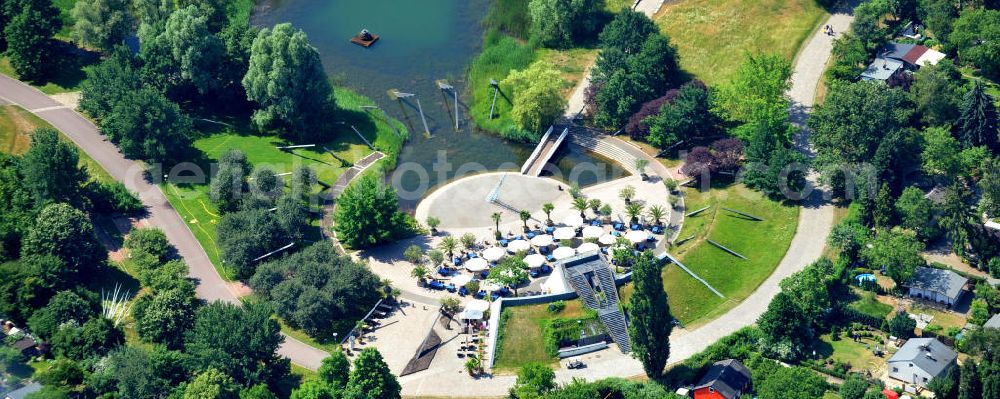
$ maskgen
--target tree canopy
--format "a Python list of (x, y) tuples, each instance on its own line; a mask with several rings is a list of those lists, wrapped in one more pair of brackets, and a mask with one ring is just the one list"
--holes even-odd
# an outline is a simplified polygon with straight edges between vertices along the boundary
[(405, 215), (399, 211), (399, 204), (395, 190), (381, 183), (376, 176), (370, 174), (358, 178), (348, 186), (338, 198), (336, 210), (334, 215), (335, 229), (338, 235), (338, 239), (348, 246), (354, 248), (363, 248), (391, 241), (408, 232), (408, 225)]
[(72, 9), (71, 14), (75, 23), (73, 27), (73, 37), (82, 43), (106, 51), (111, 50), (122, 42), (134, 23), (128, 0), (89, 0), (77, 2)]
[(673, 326), (666, 294), (663, 289), (661, 265), (651, 251), (645, 251), (636, 258), (632, 266), (634, 289), (629, 305), (630, 322), (628, 326), (632, 352), (642, 363), (646, 375), (652, 379), (660, 378), (670, 354), (669, 336)]
[(553, 65), (541, 59), (532, 64), (526, 69), (513, 71), (501, 82), (501, 86), (505, 92), (513, 94), (513, 105), (511, 111), (511, 117), (522, 129), (533, 132), (540, 132), (546, 129), (563, 112), (566, 102), (561, 92), (563, 80)]

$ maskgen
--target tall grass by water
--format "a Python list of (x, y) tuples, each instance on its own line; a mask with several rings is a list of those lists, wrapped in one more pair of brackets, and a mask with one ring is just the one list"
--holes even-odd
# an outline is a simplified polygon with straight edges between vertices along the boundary
[(513, 70), (523, 69), (530, 65), (537, 57), (535, 46), (519, 41), (496, 30), (492, 30), (485, 35), (483, 52), (471, 62), (469, 76), (469, 85), (473, 99), (470, 112), (477, 126), (485, 130), (497, 133), (506, 138), (518, 141), (534, 141), (540, 137), (540, 133), (526, 131), (520, 128), (509, 116), (512, 106), (510, 93), (500, 93), (497, 97), (494, 118), (490, 118), (490, 110), (495, 90), (490, 85), (490, 78), (500, 82)]
[(517, 38), (526, 40), (529, 36), (530, 20), (530, 16), (528, 12), (528, 0), (492, 0), (487, 16), (483, 19), (483, 26), (488, 30), (496, 30), (507, 34)]

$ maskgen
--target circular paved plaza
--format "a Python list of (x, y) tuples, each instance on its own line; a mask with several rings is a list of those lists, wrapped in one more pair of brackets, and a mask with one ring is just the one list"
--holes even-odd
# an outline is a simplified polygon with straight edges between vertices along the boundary
[[(522, 175), (516, 172), (496, 172), (466, 177), (452, 182), (436, 190), (419, 203), (415, 213), (417, 220), (424, 222), (428, 216), (434, 216), (441, 220), (440, 229), (469, 228), (489, 228), (495, 226), (491, 216), (494, 212), (502, 212), (506, 214), (520, 210), (539, 211), (544, 203), (555, 202), (562, 198), (569, 198), (568, 188), (564, 183), (548, 178), (531, 177)], [(487, 199), (501, 181), (497, 203), (490, 203)]]

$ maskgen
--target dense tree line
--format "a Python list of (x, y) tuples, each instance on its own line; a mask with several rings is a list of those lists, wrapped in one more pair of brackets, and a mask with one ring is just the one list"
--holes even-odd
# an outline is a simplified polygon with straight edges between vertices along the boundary
[(596, 35), (600, 25), (605, 18), (605, 0), (529, 0), (528, 7), (531, 22), (530, 27), (530, 36), (546, 47), (559, 48), (566, 48), (577, 42), (589, 39)]

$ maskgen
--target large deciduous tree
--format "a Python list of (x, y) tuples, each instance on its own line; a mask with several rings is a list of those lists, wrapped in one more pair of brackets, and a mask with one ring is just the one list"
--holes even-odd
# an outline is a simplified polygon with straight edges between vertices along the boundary
[(287, 359), (283, 359), (276, 354), (276, 350), (283, 340), (278, 323), (273, 319), (271, 309), (264, 305), (254, 304), (246, 304), (241, 307), (230, 303), (213, 302), (197, 310), (194, 326), (185, 334), (185, 347), (193, 365), (202, 369), (213, 367), (230, 376), (238, 383), (246, 386), (269, 382), (273, 383), (284, 377), (289, 371), (290, 367)]
[(78, 204), (81, 200), (80, 196), (81, 186), (87, 179), (87, 173), (85, 169), (79, 166), (79, 156), (77, 148), (72, 144), (61, 139), (58, 131), (50, 128), (39, 128), (34, 131), (31, 138), (31, 146), (20, 162), (21, 172), (25, 179), (23, 185), (31, 191), (35, 199), (36, 204), (40, 205), (50, 202), (64, 202)]
[(112, 142), (116, 143), (124, 155), (131, 158), (160, 162), (180, 159), (191, 143), (192, 122), (180, 109), (178, 105), (172, 102), (157, 90), (150, 88), (143, 88), (130, 93), (113, 107), (111, 112), (100, 122), (101, 130)]
[(700, 140), (712, 137), (718, 133), (718, 119), (712, 112), (712, 100), (706, 86), (700, 82), (690, 82), (678, 89), (669, 101), (664, 102), (658, 110), (658, 114), (649, 117), (642, 122), (648, 126), (648, 142), (662, 149), (675, 145), (680, 141)]
[(133, 20), (130, 10), (130, 2), (126, 0), (88, 0), (76, 2), (71, 12), (75, 23), (73, 27), (73, 37), (86, 45), (106, 51), (110, 50), (121, 43), (133, 25)]
[(62, 27), (62, 21), (59, 17), (59, 10), (53, 5), (51, 0), (8, 0), (4, 12), (9, 19), (3, 28), (3, 32), (7, 45), (7, 53), (11, 66), (20, 78), (31, 81), (43, 79), (50, 72), (47, 68), (53, 65), (54, 45), (51, 38)]
[(130, 93), (137, 91), (142, 87), (142, 79), (139, 72), (139, 67), (136, 59), (128, 48), (124, 46), (118, 46), (100, 63), (87, 69), (87, 77), (81, 85), (81, 95), (79, 108), (96, 119), (101, 120), (111, 113), (117, 103), (128, 97)]
[(338, 198), (337, 208), (334, 215), (335, 227), (339, 239), (349, 247), (362, 248), (390, 241), (398, 237), (406, 231), (407, 225), (405, 217), (399, 210), (398, 198), (394, 189), (386, 186), (373, 175), (367, 175), (360, 178), (349, 186)]
[(190, 84), (202, 95), (218, 87), (219, 64), (222, 59), (225, 49), (218, 37), (211, 33), (208, 27), (208, 19), (198, 7), (192, 5), (171, 13), (164, 25), (144, 25), (140, 31), (141, 48), (140, 55), (145, 62), (144, 68), (164, 90), (169, 90), (182, 84)]
[(246, 187), (246, 180), (250, 173), (251, 167), (244, 153), (237, 149), (230, 149), (219, 159), (217, 174), (211, 179), (210, 190), (210, 196), (221, 212), (231, 212), (236, 210), (243, 195)]
[[(785, 94), (791, 86), (791, 63), (785, 58), (776, 54), (748, 54), (731, 82), (722, 86), (715, 97), (715, 105), (718, 111), (728, 119), (746, 124), (769, 118), (773, 114), (787, 115), (789, 101)], [(780, 137), (782, 144), (787, 144), (791, 137)], [(749, 137), (745, 135), (737, 135), (746, 141)]]
[(927, 262), (919, 255), (925, 246), (915, 238), (915, 234), (904, 230), (897, 230), (889, 231), (883, 230), (878, 232), (865, 248), (860, 252), (863, 258), (871, 268), (885, 268), (885, 273), (898, 284), (903, 284), (907, 282), (918, 267), (925, 266)]
[(401, 387), (395, 377), (390, 371), (388, 366), (377, 349), (369, 347), (362, 350), (354, 362), (354, 368), (351, 372), (346, 388), (342, 395), (343, 399), (396, 399), (400, 398)]
[(175, 349), (181, 348), (183, 344), (183, 335), (193, 324), (196, 305), (195, 299), (187, 292), (175, 289), (157, 293), (151, 297), (145, 297), (137, 302), (133, 310), (133, 314), (136, 324), (136, 330), (140, 338), (149, 342), (165, 344), (168, 348)]
[(957, 51), (961, 59), (970, 62), (977, 67), (986, 75), (994, 77), (1000, 76), (1000, 10), (977, 9), (973, 8), (962, 12), (954, 24), (954, 30), (947, 39)]
[(65, 262), (70, 271), (93, 271), (102, 267), (107, 258), (107, 253), (96, 237), (93, 226), (90, 221), (84, 213), (65, 204), (59, 204), (47, 205), (38, 215), (35, 226), (23, 240), (22, 249), (22, 256), (40, 255), (53, 255)]
[(812, 320), (808, 319), (806, 314), (793, 297), (785, 292), (781, 292), (774, 297), (767, 309), (756, 322), (767, 338), (769, 346), (768, 350), (778, 357), (784, 360), (793, 360), (798, 359), (804, 354), (805, 350), (811, 343), (815, 334), (812, 328)]
[(963, 93), (963, 80), (961, 74), (950, 60), (943, 60), (935, 65), (926, 65), (914, 73), (914, 81), (910, 89), (910, 96), (923, 123), (929, 126), (941, 126), (954, 124), (958, 117)]
[(254, 112), (252, 119), (255, 125), (262, 129), (278, 129), (298, 140), (317, 139), (322, 131), (323, 115), (334, 107), (332, 90), (322, 66), (317, 50), (309, 44), (305, 33), (286, 23), (277, 25), (272, 29), (264, 29), (259, 32), (251, 48), (248, 70), (242, 81), (248, 99), (259, 104), (260, 108)]
[(560, 91), (563, 80), (553, 65), (545, 61), (537, 61), (524, 70), (513, 71), (500, 83), (505, 92), (513, 94), (513, 105), (511, 111), (511, 117), (522, 129), (532, 132), (540, 132), (552, 123), (557, 117), (561, 115), (566, 103)]
[(669, 336), (673, 326), (666, 294), (663, 289), (660, 263), (651, 251), (645, 251), (636, 258), (633, 267), (635, 289), (629, 304), (630, 323), (628, 327), (633, 355), (641, 361), (645, 372), (652, 380), (661, 376), (670, 352)]

